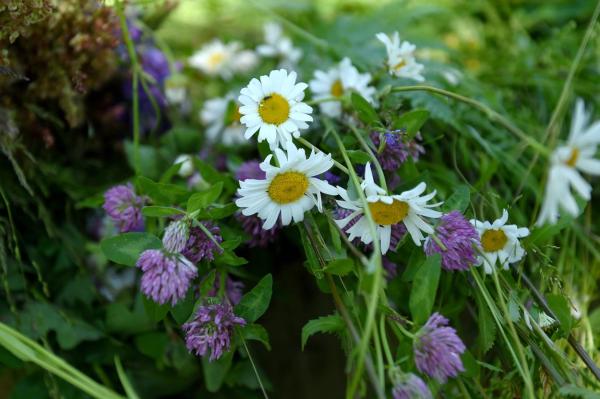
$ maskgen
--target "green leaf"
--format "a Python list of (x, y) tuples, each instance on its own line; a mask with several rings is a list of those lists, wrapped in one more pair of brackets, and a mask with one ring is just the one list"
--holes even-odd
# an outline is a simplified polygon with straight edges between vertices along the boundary
[(256, 286), (249, 292), (243, 296), (239, 304), (235, 308), (235, 313), (239, 316), (245, 319), (247, 323), (252, 323), (262, 316), (269, 306), (272, 294), (272, 278), (271, 274), (268, 274), (262, 278)]
[(429, 117), (430, 113), (425, 109), (415, 109), (405, 113), (399, 117), (394, 120), (394, 128), (399, 129), (406, 129), (406, 139), (413, 139), (418, 132)]
[(315, 252), (312, 246), (308, 237), (305, 229), (301, 226), (299, 226), (299, 230), (302, 243), (305, 252), (306, 258), (306, 263), (310, 272), (318, 279), (323, 279), (323, 273)]
[(235, 203), (229, 203), (227, 204), (214, 204), (209, 208), (202, 211), (198, 214), (198, 219), (222, 219), (229, 216), (233, 214), (239, 209)]
[(476, 297), (478, 308), (478, 343), (481, 350), (484, 354), (492, 348), (494, 344), (497, 330), (496, 324), (492, 315), (487, 307), (480, 293)]
[(434, 254), (429, 256), (417, 271), (414, 277), (409, 302), (409, 307), (414, 321), (418, 324), (424, 324), (430, 315), (432, 310), (435, 299), (441, 271), (441, 258), (440, 254)]
[(186, 188), (177, 185), (160, 183), (154, 182), (154, 181), (143, 176), (139, 176), (136, 180), (136, 187), (139, 187), (141, 194), (144, 194), (148, 196), (154, 201), (155, 205), (162, 205), (171, 206), (185, 201), (189, 197), (190, 193)]
[(161, 305), (148, 298), (145, 296), (143, 296), (143, 304), (149, 319), (155, 323), (161, 321), (166, 315), (170, 309), (170, 304), (165, 304)]
[(266, 329), (262, 326), (257, 324), (250, 324), (243, 327), (238, 330), (242, 338), (246, 340), (254, 340), (263, 343), (265, 347), (269, 350), (271, 350), (268, 333)]
[(568, 300), (564, 296), (555, 294), (549, 294), (546, 298), (548, 305), (554, 313), (560, 323), (560, 329), (563, 335), (566, 336), (569, 334), (573, 324), (573, 320), (571, 316), (570, 307)]
[(454, 192), (446, 200), (443, 205), (443, 211), (448, 212), (454, 210), (464, 213), (469, 205), (470, 201), (470, 190), (467, 185), (461, 184), (455, 188)]
[(347, 258), (341, 259), (336, 259), (328, 263), (325, 268), (324, 271), (330, 274), (342, 276), (346, 275), (351, 272), (354, 268), (354, 260)]
[(223, 182), (218, 182), (205, 191), (193, 194), (189, 199), (187, 203), (187, 212), (189, 213), (206, 208), (207, 206), (211, 204), (218, 198), (221, 193), (223, 189)]
[(151, 332), (136, 336), (134, 340), (137, 349), (143, 354), (151, 358), (156, 360), (161, 359), (165, 352), (169, 339), (167, 335), (163, 332)]
[(186, 322), (190, 317), (194, 309), (195, 299), (195, 290), (189, 290), (185, 298), (177, 303), (175, 306), (170, 309), (170, 313), (178, 324), (182, 324)]
[(177, 208), (170, 207), (166, 206), (146, 206), (142, 208), (142, 215), (149, 217), (166, 217), (179, 214), (185, 214), (185, 212)]
[(348, 150), (347, 153), (350, 159), (354, 162), (360, 164), (365, 164), (370, 161), (371, 161), (371, 157), (366, 152), (359, 150)]
[(211, 362), (208, 356), (203, 356), (202, 360), (205, 388), (210, 392), (217, 392), (220, 388), (232, 364), (233, 352), (233, 350), (226, 353), (220, 358)]
[(135, 266), (137, 260), (142, 252), (148, 249), (157, 249), (162, 247), (162, 241), (153, 235), (148, 233), (138, 232), (130, 232), (107, 238), (101, 241), (100, 246), (105, 256), (111, 261), (118, 264), (129, 266)]
[(316, 333), (332, 333), (342, 331), (345, 327), (343, 319), (337, 314), (326, 316), (311, 320), (306, 323), (302, 329), (301, 338), (301, 346), (303, 351), (309, 338)]
[(376, 112), (371, 104), (364, 98), (359, 94), (354, 91), (351, 95), (351, 100), (352, 104), (358, 115), (359, 119), (368, 125), (376, 124), (380, 122)]
[(240, 266), (248, 263), (248, 261), (244, 258), (237, 256), (233, 251), (229, 250), (225, 250), (221, 255), (216, 258), (216, 262), (219, 264), (223, 264), (231, 266)]
[(600, 393), (581, 387), (571, 384), (560, 387), (559, 391), (561, 395), (568, 397), (576, 397), (586, 399), (600, 399)]

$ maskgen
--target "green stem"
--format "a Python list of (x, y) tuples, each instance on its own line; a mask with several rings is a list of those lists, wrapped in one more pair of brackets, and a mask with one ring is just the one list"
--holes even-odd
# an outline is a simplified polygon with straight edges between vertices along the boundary
[(128, 53), (132, 67), (132, 86), (133, 128), (134, 150), (134, 167), (136, 175), (141, 174), (140, 153), (139, 147), (140, 141), (139, 105), (138, 89), (139, 83), (139, 65), (134, 45), (132, 42), (125, 15), (123, 2), (118, 1), (116, 9), (120, 19), (120, 24), (122, 31), (123, 37)]
[[(321, 152), (325, 153), (325, 152), (319, 149), (319, 148), (312, 144), (302, 137), (300, 137), (296, 138), (296, 140), (306, 147), (311, 149), (315, 151), (316, 152)], [(331, 160), (333, 161), (335, 166), (344, 173), (348, 175), (349, 175), (349, 170), (342, 164), (334, 159)]]
[(240, 337), (247, 354), (256, 377), (260, 388), (265, 399), (268, 399), (268, 395), (265, 388), (264, 387), (258, 371), (254, 362), (253, 358), (251, 354), (244, 338), (238, 330), (238, 334)]
[(373, 335), (375, 348), (375, 352), (377, 363), (377, 369), (379, 380), (379, 386), (385, 386), (385, 381), (384, 364), (380, 340), (379, 333), (376, 322), (373, 331)]
[(115, 354), (114, 361), (118, 376), (125, 391), (129, 399), (139, 399), (139, 398), (129, 379), (124, 370), (119, 356)]
[(382, 168), (378, 160), (372, 150), (367, 143), (358, 130), (354, 125), (350, 124), (349, 126), (354, 135), (357, 139), (363, 148), (369, 155), (376, 169), (379, 179), (379, 184), (387, 193), (387, 186), (385, 176)]
[(385, 315), (382, 315), (380, 319), (380, 331), (382, 346), (387, 359), (388, 363), (390, 367), (394, 366), (395, 362), (391, 352), (387, 338), (387, 334), (385, 326)]
[(204, 226), (202, 222), (197, 221), (196, 220), (194, 224), (200, 228), (210, 239), (221, 251), (224, 251), (223, 247), (220, 244), (215, 238), (211, 232)]
[(417, 85), (413, 86), (399, 86), (391, 88), (391, 92), (420, 91), (429, 92), (439, 94), (467, 104), (483, 113), (491, 120), (499, 124), (541, 154), (548, 158), (550, 157), (551, 153), (546, 147), (529, 136), (505, 117), (484, 104), (471, 98), (467, 97), (445, 90), (431, 86), (421, 85)]

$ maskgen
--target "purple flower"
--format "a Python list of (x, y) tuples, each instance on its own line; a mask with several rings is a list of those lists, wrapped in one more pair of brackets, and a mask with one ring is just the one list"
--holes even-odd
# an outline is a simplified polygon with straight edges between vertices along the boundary
[(237, 180), (242, 181), (249, 179), (253, 179), (262, 180), (266, 178), (266, 174), (260, 167), (260, 162), (256, 160), (251, 160), (245, 162), (241, 164), (236, 172), (236, 176)]
[[(383, 138), (385, 141), (385, 147), (381, 154), (377, 154), (377, 158), (384, 170), (391, 172), (395, 171), (407, 160), (409, 156), (416, 160), (417, 160), (420, 154), (424, 153), (424, 148), (416, 141), (420, 139), (420, 135), (415, 136), (415, 139), (407, 142), (403, 142), (402, 131), (392, 131), (383, 134)], [(381, 143), (380, 134), (374, 131), (370, 136), (376, 148), (378, 148)]]
[(206, 305), (199, 307), (192, 321), (183, 325), (182, 328), (186, 335), (185, 339), (188, 350), (198, 356), (206, 356), (210, 350), (210, 362), (218, 359), (229, 350), (231, 338), (235, 326), (242, 326), (247, 323), (244, 319), (235, 315), (231, 306), (226, 303), (218, 304)]
[(185, 297), (191, 282), (197, 275), (197, 269), (191, 262), (179, 254), (168, 253), (162, 250), (156, 249), (150, 249), (141, 253), (136, 265), (144, 272), (141, 281), (141, 289), (143, 293), (154, 301), (160, 304), (164, 304), (170, 301), (173, 306), (181, 299)]
[(446, 270), (466, 270), (475, 263), (477, 259), (474, 248), (474, 244), (478, 244), (479, 236), (476, 230), (470, 222), (458, 211), (452, 211), (442, 216), (440, 222), (436, 228), (436, 235), (439, 239), (446, 249), (444, 250), (439, 246), (438, 242), (430, 237), (427, 238), (424, 248), (425, 253), (429, 256), (436, 252), (442, 255), (442, 267)]
[(386, 273), (386, 278), (388, 281), (391, 280), (397, 276), (397, 265), (386, 257), (384, 257), (386, 256), (382, 257), (382, 264), (384, 269)]
[(144, 221), (141, 213), (141, 209), (145, 203), (144, 198), (136, 195), (132, 185), (129, 183), (125, 185), (119, 185), (111, 188), (105, 192), (104, 197), (105, 201), (103, 207), (106, 212), (114, 222), (120, 232), (142, 231), (144, 228)]
[[(237, 305), (240, 301), (243, 294), (244, 283), (240, 281), (236, 281), (227, 276), (226, 278), (225, 291), (227, 298), (232, 305)], [(217, 296), (220, 289), (221, 274), (217, 274), (217, 278), (215, 278), (214, 287), (206, 295), (213, 297)]]
[(423, 380), (413, 373), (409, 373), (399, 376), (393, 388), (392, 393), (393, 399), (430, 399), (433, 397), (430, 390)]
[(179, 253), (183, 251), (185, 247), (188, 240), (189, 228), (189, 221), (183, 219), (179, 219), (181, 220), (174, 221), (169, 224), (165, 230), (164, 235), (162, 240), (164, 248), (173, 253)]
[(250, 248), (258, 247), (262, 248), (266, 247), (271, 243), (275, 241), (280, 229), (280, 224), (279, 220), (271, 229), (266, 230), (261, 227), (265, 222), (255, 215), (246, 216), (239, 212), (235, 214), (235, 218), (241, 223), (243, 230), (251, 237), (247, 244)]
[[(210, 261), (214, 260), (215, 253), (221, 253), (222, 251), (209, 236), (208, 237), (200, 227), (192, 227), (189, 233), (189, 237), (186, 245), (182, 252), (185, 257), (194, 263), (197, 263), (204, 259)], [(220, 232), (220, 228), (210, 222), (205, 221), (200, 223), (212, 234), (216, 242), (220, 243), (223, 241)]]
[(441, 383), (445, 383), (448, 377), (456, 377), (458, 373), (464, 371), (464, 368), (460, 356), (466, 349), (465, 345), (458, 336), (455, 329), (448, 326), (448, 320), (437, 312), (432, 315), (424, 326), (419, 331), (413, 346), (416, 366), (418, 370), (434, 378)]
[(324, 179), (330, 184), (335, 186), (339, 184), (341, 180), (339, 176), (335, 174), (330, 171), (325, 172), (319, 176), (319, 178)]

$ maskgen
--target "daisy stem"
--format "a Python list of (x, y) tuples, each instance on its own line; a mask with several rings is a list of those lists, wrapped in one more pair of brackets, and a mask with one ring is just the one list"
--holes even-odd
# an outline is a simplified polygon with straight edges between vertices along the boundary
[(349, 123), (349, 127), (363, 148), (369, 155), (372, 161), (375, 166), (379, 179), (379, 183), (383, 189), (387, 192), (387, 186), (384, 173), (382, 168), (373, 151), (369, 146), (358, 130), (354, 125), (350, 124)]
[(125, 43), (128, 53), (132, 68), (132, 97), (133, 119), (134, 160), (134, 167), (136, 175), (141, 174), (140, 152), (139, 148), (140, 142), (139, 103), (138, 91), (139, 79), (139, 65), (134, 45), (131, 39), (130, 33), (127, 25), (127, 21), (125, 16), (123, 3), (120, 0), (117, 4), (116, 10), (119, 16), (123, 39)]
[[(326, 153), (317, 147), (312, 144), (302, 137), (297, 137), (296, 140), (306, 147), (311, 149), (317, 152), (321, 152)], [(348, 175), (349, 175), (349, 171), (348, 170), (344, 165), (337, 161), (333, 159), (331, 160), (333, 161), (335, 166), (344, 173)]]
[[(375, 324), (375, 316), (381, 292), (383, 279), (382, 272), (382, 261), (381, 256), (380, 243), (376, 233), (376, 227), (369, 207), (363, 191), (359, 189), (357, 191), (364, 208), (364, 214), (368, 221), (370, 233), (373, 238), (373, 245), (374, 249), (367, 272), (374, 274), (368, 305), (367, 316), (364, 331), (358, 350), (358, 356), (356, 364), (356, 369), (346, 393), (347, 399), (353, 399), (361, 378), (364, 365), (364, 361)], [(331, 126), (331, 131), (337, 143), (349, 171), (351, 179), (357, 188), (361, 187), (357, 176), (354, 170), (344, 145), (336, 130)]]
[(550, 150), (527, 134), (502, 115), (481, 102), (468, 97), (463, 96), (459, 94), (431, 86), (423, 85), (416, 85), (412, 86), (397, 86), (392, 88), (391, 91), (393, 93), (413, 91), (420, 91), (429, 92), (442, 95), (467, 104), (485, 114), (491, 120), (501, 125), (518, 138), (547, 158), (549, 158), (551, 154)]
[(389, 366), (391, 367), (395, 364), (389, 345), (387, 338), (387, 333), (385, 327), (385, 317), (383, 314), (380, 319), (380, 331), (382, 346), (388, 362)]
[(583, 57), (583, 55), (592, 36), (596, 22), (600, 14), (600, 1), (598, 1), (595, 8), (582, 41), (579, 47), (575, 57), (571, 65), (560, 96), (557, 104), (553, 112), (549, 123), (545, 131), (543, 138), (543, 142), (548, 141), (548, 146), (552, 147), (559, 130), (555, 128), (558, 120), (564, 110), (569, 93), (572, 86), (572, 82)]
[(375, 352), (377, 363), (377, 369), (379, 380), (379, 386), (384, 387), (385, 385), (385, 374), (384, 370), (385, 370), (382, 352), (381, 345), (377, 323), (374, 324), (373, 331), (373, 336), (374, 340)]

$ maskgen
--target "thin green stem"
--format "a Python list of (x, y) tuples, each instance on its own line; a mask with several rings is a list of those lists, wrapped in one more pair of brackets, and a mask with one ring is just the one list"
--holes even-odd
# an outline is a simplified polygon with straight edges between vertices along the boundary
[(202, 222), (196, 221), (195, 225), (199, 227), (216, 246), (222, 251), (224, 251), (223, 247), (220, 244), (215, 238), (211, 232), (206, 228)]
[(114, 359), (115, 365), (119, 379), (129, 399), (139, 399), (139, 398), (129, 379), (124, 370), (119, 356), (115, 354)]
[(239, 335), (242, 341), (244, 347), (249, 359), (254, 372), (258, 383), (263, 395), (265, 399), (268, 399), (268, 395), (260, 377), (260, 375), (257, 369), (252, 356), (244, 338), (238, 331), (238, 335)]
[(515, 329), (514, 324), (511, 319), (510, 315), (499, 281), (496, 268), (494, 266), (492, 275), (497, 292), (500, 305), (505, 320), (509, 327), (509, 331), (512, 336), (514, 342), (517, 350), (517, 353), (523, 366), (525, 384), (528, 392), (528, 394), (531, 399), (535, 398), (533, 385), (527, 364), (528, 364), (518, 335)]
[[(315, 152), (319, 152), (326, 153), (317, 147), (302, 137), (299, 137), (295, 139), (306, 147), (311, 149), (315, 151)], [(331, 160), (333, 161), (335, 166), (344, 173), (348, 175), (349, 175), (349, 172), (347, 168), (342, 164), (334, 159)]]
[(385, 386), (385, 381), (384, 364), (380, 341), (378, 327), (376, 322), (373, 331), (373, 336), (374, 340), (375, 352), (377, 364), (377, 369), (379, 380), (379, 386)]
[(377, 158), (368, 144), (353, 124), (349, 124), (350, 129), (362, 147), (369, 155), (376, 169), (379, 179), (379, 184), (387, 193), (387, 185), (384, 173), (382, 168)]
[(571, 89), (574, 77), (580, 64), (590, 39), (591, 39), (597, 20), (600, 14), (600, 1), (598, 1), (585, 33), (584, 37), (579, 47), (575, 57), (571, 65), (560, 96), (552, 115), (543, 137), (543, 142), (548, 141), (548, 146), (552, 148), (558, 132), (556, 125), (565, 108), (569, 93)]
[(391, 368), (395, 363), (394, 358), (392, 355), (387, 338), (387, 334), (385, 326), (385, 322), (386, 320), (385, 315), (382, 315), (380, 319), (380, 333), (383, 350), (389, 365)]
[(139, 65), (134, 45), (131, 39), (124, 10), (123, 2), (118, 1), (116, 9), (120, 19), (120, 24), (124, 41), (127, 49), (132, 68), (132, 96), (133, 118), (134, 159), (134, 167), (136, 175), (141, 174), (140, 153), (139, 147), (140, 143), (139, 103), (138, 89), (139, 83)]
[(483, 113), (491, 120), (498, 123), (518, 138), (541, 154), (548, 158), (550, 157), (551, 153), (545, 146), (538, 142), (512, 123), (512, 122), (502, 115), (479, 101), (445, 90), (431, 86), (421, 85), (416, 85), (414, 86), (397, 86), (392, 88), (391, 91), (393, 93), (409, 91), (420, 91), (429, 92), (442, 95), (467, 104)]

